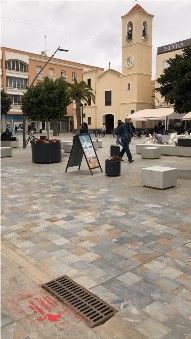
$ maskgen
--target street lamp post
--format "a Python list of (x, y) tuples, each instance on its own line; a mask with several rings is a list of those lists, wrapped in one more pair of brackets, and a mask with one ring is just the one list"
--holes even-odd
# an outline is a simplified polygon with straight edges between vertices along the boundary
[[(36, 75), (32, 81), (27, 91), (31, 90), (29, 89), (31, 88), (38, 77), (44, 69), (46, 66), (54, 56), (58, 50), (59, 51), (68, 52), (69, 50), (64, 49), (60, 48), (60, 45), (51, 56), (40, 70)], [(26, 115), (23, 111), (23, 147), (25, 150), (26, 146)]]
[(84, 116), (83, 109), (85, 105), (86, 108), (87, 104), (88, 103), (83, 104), (81, 103), (80, 107), (81, 105), (81, 111), (82, 117), (81, 122), (83, 125), (83, 120)]

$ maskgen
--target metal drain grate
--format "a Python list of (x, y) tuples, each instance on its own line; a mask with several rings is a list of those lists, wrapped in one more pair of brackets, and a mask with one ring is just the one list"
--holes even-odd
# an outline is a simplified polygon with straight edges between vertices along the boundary
[(82, 316), (89, 327), (94, 327), (104, 323), (107, 320), (113, 316), (117, 311), (112, 307), (90, 292), (66, 276), (63, 276), (42, 285), (43, 288), (56, 297), (62, 302), (67, 304), (77, 313)]

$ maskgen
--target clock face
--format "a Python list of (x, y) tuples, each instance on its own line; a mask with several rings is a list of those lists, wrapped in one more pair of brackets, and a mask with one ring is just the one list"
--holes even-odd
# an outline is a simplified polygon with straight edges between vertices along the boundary
[(127, 59), (127, 66), (128, 68), (132, 67), (134, 63), (134, 59), (133, 56), (128, 56)]

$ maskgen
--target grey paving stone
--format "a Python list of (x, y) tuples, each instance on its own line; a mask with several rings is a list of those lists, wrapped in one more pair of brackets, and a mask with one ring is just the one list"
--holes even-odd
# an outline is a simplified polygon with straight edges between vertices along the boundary
[(171, 330), (169, 327), (153, 319), (146, 319), (140, 324), (136, 327), (138, 330), (148, 338), (157, 339), (162, 338), (170, 332)]
[(170, 327), (176, 332), (179, 333), (185, 337), (185, 336), (190, 334), (191, 330), (191, 321), (182, 317), (178, 315), (176, 315), (176, 316), (172, 318), (165, 321), (165, 324)]

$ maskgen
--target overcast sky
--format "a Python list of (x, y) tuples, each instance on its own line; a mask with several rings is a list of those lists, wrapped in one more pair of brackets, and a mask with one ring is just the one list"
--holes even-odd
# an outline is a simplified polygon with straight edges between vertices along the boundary
[[(20, 1), (1, 1), (1, 45), (8, 47), (36, 53), (40, 53), (45, 47), (45, 41), (44, 36), (47, 35), (47, 51), (49, 56), (60, 45), (62, 48), (69, 49), (69, 53), (57, 52), (56, 56), (59, 58), (88, 64), (103, 67), (107, 70), (109, 61), (111, 62), (111, 68), (121, 71), (121, 16), (127, 13), (136, 3), (136, 1), (92, 1), (45, 1)], [(191, 22), (190, 18), (191, 8), (191, 0), (181, 0), (177, 1), (169, 0), (147, 0), (138, 2), (145, 10), (154, 15), (153, 24), (153, 74), (155, 70), (156, 49), (159, 46), (186, 39), (191, 38)]]

